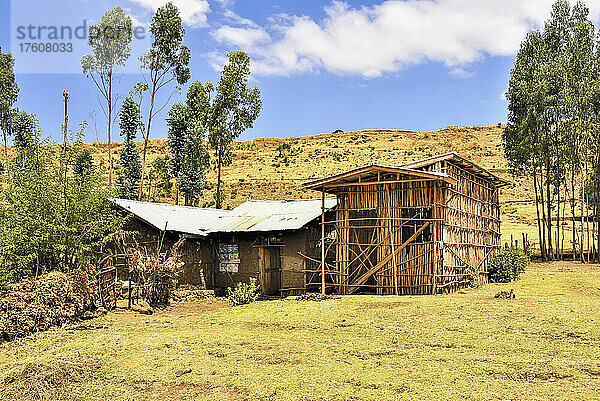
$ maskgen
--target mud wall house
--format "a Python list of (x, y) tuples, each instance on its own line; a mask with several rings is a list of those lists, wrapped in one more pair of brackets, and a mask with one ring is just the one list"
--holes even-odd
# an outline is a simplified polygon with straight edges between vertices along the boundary
[[(473, 280), (486, 283), (488, 261), (500, 244), (500, 212), (498, 200), (499, 190), (507, 182), (453, 152), (394, 167), (373, 164), (305, 183), (304, 187), (337, 196), (338, 200), (335, 217), (328, 221), (335, 231), (329, 253), (335, 253), (334, 263), (325, 263), (327, 285), (343, 295), (360, 291), (381, 294), (431, 294), (450, 291), (469, 285)], [(326, 259), (332, 260), (328, 253)]]
[[(239, 282), (248, 282), (251, 277), (257, 279), (264, 294), (273, 295), (301, 293), (306, 289), (307, 279), (306, 262), (317, 261), (320, 248), (320, 221), (323, 209), (322, 199), (282, 201), (271, 201), (255, 200), (247, 202), (230, 211), (189, 207), (114, 199), (115, 204), (123, 211), (131, 214), (127, 229), (138, 232), (139, 245), (156, 246), (162, 242), (163, 249), (170, 246), (183, 236), (186, 240), (183, 250), (184, 271), (179, 283), (190, 283), (221, 292)], [(324, 203), (326, 216), (337, 203), (336, 198), (325, 198)]]
[[(184, 283), (213, 289), (212, 284), (215, 278), (215, 274), (212, 264), (214, 259), (213, 252), (214, 241), (209, 235), (210, 229), (218, 217), (229, 212), (225, 210), (182, 206), (159, 203), (142, 202), (122, 199), (112, 199), (116, 206), (130, 217), (124, 229), (135, 232), (135, 244), (128, 244), (144, 247), (150, 252), (156, 252), (158, 248), (162, 252), (169, 249), (183, 236), (186, 240), (181, 250), (184, 268), (179, 280), (180, 283)], [(122, 270), (127, 268), (121, 265)]]

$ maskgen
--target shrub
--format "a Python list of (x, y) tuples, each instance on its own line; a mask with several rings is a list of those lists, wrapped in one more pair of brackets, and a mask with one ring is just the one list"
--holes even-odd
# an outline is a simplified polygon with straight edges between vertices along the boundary
[(75, 272), (69, 275), (58, 272), (52, 272), (35, 279), (26, 279), (9, 286), (0, 299), (0, 340), (10, 340), (76, 320), (92, 305), (92, 287), (87, 279), (87, 275), (81, 272)]
[(255, 278), (250, 278), (249, 283), (243, 283), (241, 282), (236, 285), (235, 289), (228, 288), (227, 293), (227, 297), (229, 302), (234, 306), (248, 304), (255, 301), (259, 297), (260, 288)]
[(495, 282), (504, 283), (516, 280), (526, 268), (530, 262), (530, 257), (523, 250), (513, 247), (504, 247), (492, 258), (488, 267), (489, 276), (490, 282)]

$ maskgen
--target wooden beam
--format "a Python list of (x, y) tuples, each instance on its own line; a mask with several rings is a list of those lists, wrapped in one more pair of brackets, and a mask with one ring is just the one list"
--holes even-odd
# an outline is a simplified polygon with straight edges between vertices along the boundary
[(335, 175), (303, 183), (304, 187), (309, 189), (326, 188), (330, 188), (331, 185), (342, 180), (351, 178), (355, 179), (362, 174), (374, 172), (380, 174), (380, 172), (393, 173), (391, 174), (398, 173), (408, 176), (425, 178), (436, 179), (444, 181), (453, 185), (457, 184), (457, 180), (449, 176), (443, 176), (439, 173), (422, 171), (403, 167), (394, 167), (375, 165), (369, 165), (363, 167), (351, 170)]
[(384, 184), (403, 183), (416, 182), (431, 181), (435, 180), (431, 178), (421, 178), (419, 179), (394, 180), (390, 180), (364, 181), (360, 180), (357, 182), (351, 183), (347, 183), (333, 184), (327, 185), (327, 188), (347, 187), (350, 186), (362, 186), (375, 185)]
[(322, 274), (321, 281), (321, 291), (322, 295), (325, 295), (326, 288), (325, 271), (325, 194), (323, 186), (321, 189), (322, 195), (322, 199), (321, 222), (321, 276)]

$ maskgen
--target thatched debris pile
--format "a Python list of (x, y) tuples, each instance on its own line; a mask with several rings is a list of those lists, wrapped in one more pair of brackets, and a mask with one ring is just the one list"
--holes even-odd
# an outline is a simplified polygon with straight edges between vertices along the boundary
[(126, 254), (130, 268), (129, 276), (137, 276), (138, 288), (141, 289), (141, 298), (145, 299), (151, 306), (168, 305), (171, 295), (171, 291), (176, 287), (176, 282), (183, 267), (181, 248), (186, 240), (181, 239), (168, 251), (163, 253), (155, 250), (149, 250), (145, 247), (138, 246), (126, 248)]
[(101, 365), (67, 361), (54, 361), (44, 363), (28, 363), (18, 370), (11, 372), (0, 381), (0, 399), (5, 400), (78, 400), (82, 399), (94, 384), (94, 380)]
[(84, 273), (75, 272), (68, 275), (60, 272), (52, 272), (35, 279), (26, 279), (11, 285), (0, 294), (0, 340), (9, 340), (78, 320), (91, 305), (93, 292), (87, 277)]
[(188, 284), (184, 284), (179, 286), (172, 294), (172, 299), (177, 302), (193, 302), (205, 300), (214, 298), (215, 296), (214, 290), (208, 290)]

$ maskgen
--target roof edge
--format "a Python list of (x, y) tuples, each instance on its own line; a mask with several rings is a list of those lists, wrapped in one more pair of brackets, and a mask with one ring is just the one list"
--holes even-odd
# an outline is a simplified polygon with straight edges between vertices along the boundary
[(356, 168), (343, 172), (318, 179), (309, 181), (303, 183), (302, 186), (308, 189), (317, 189), (322, 186), (326, 188), (326, 184), (331, 184), (345, 178), (360, 174), (364, 172), (375, 171), (383, 171), (393, 173), (398, 173), (416, 176), (427, 179), (441, 180), (454, 185), (458, 182), (454, 178), (445, 173), (437, 172), (429, 172), (410, 168), (401, 166), (389, 166), (377, 164), (371, 164)]
[(505, 179), (491, 172), (470, 160), (462, 156), (455, 151), (454, 151), (432, 156), (404, 164), (402, 166), (410, 168), (419, 168), (427, 166), (439, 161), (452, 161), (453, 158), (457, 158), (462, 162), (469, 165), (476, 170), (480, 171), (484, 177), (495, 181), (494, 185), (499, 188), (511, 184), (511, 181)]

